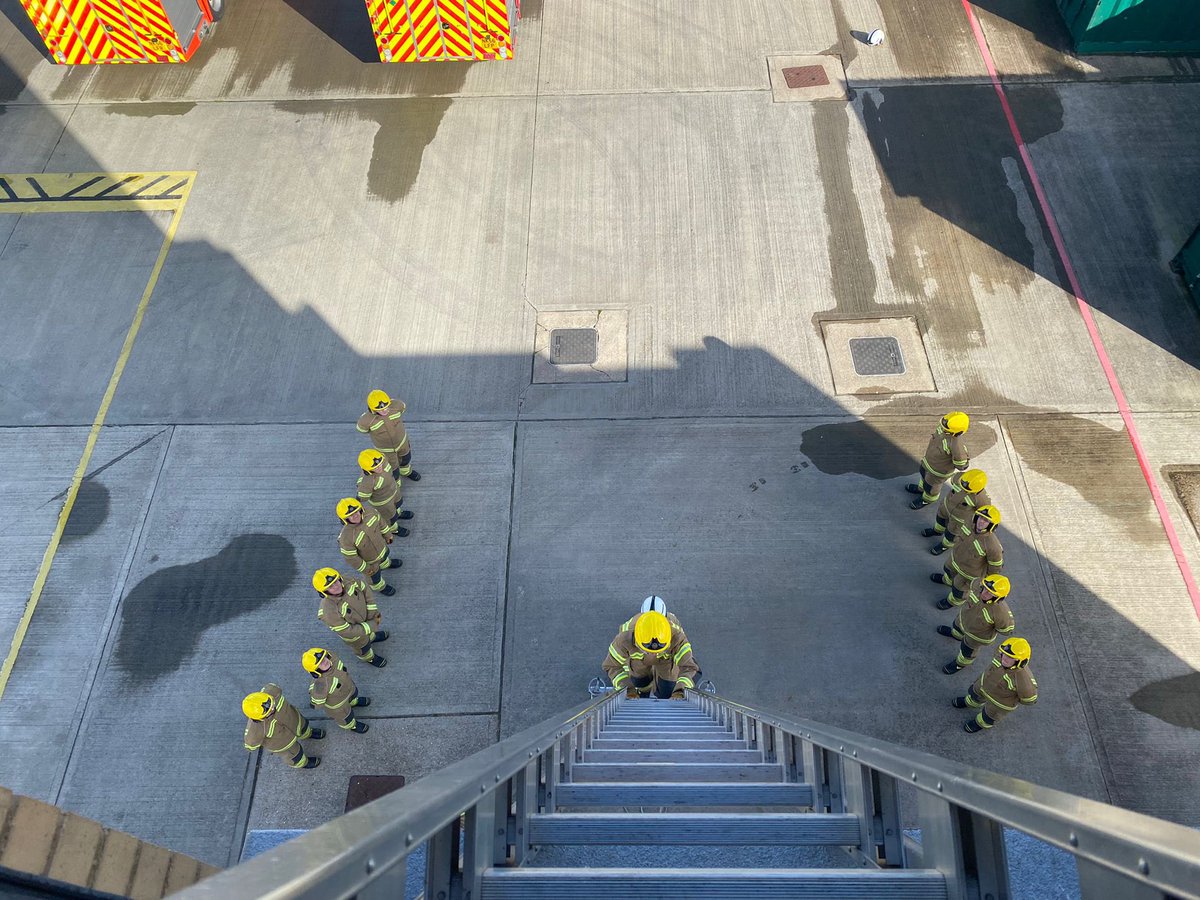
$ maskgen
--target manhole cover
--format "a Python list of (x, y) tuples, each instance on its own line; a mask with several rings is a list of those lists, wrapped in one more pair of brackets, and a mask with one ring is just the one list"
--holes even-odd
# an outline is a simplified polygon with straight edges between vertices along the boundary
[(823, 67), (818, 65), (808, 65), (810, 66), (789, 67), (782, 70), (788, 88), (793, 89), (822, 86), (831, 84)]
[(351, 777), (349, 784), (344, 811), (349, 812), (395, 790), (402, 788), (405, 784), (405, 777), (398, 775), (363, 776), (357, 775)]
[(849, 340), (852, 362), (855, 372), (859, 375), (869, 376), (900, 375), (906, 371), (903, 356), (898, 340), (893, 337), (871, 337), (867, 338), (853, 338)]
[(598, 332), (592, 328), (573, 328), (569, 329), (553, 329), (550, 335), (550, 362), (555, 365), (572, 364), (595, 364), (598, 356)]

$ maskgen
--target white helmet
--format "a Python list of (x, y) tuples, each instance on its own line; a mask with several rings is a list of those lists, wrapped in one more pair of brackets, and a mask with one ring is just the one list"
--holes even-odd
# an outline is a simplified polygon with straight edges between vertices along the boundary
[(656, 595), (653, 595), (646, 598), (643, 602), (641, 608), (642, 613), (653, 611), (663, 614), (666, 614), (666, 605), (662, 598)]

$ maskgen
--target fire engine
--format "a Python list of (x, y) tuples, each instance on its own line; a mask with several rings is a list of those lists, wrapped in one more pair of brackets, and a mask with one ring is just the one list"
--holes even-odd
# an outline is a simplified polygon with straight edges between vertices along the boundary
[(67, 65), (113, 63), (186, 62), (214, 30), (224, 10), (225, 0), (19, 0), (57, 63)]

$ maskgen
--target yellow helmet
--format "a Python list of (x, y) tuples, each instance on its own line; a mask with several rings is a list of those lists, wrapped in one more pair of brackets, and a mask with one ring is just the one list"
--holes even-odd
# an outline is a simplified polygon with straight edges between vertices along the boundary
[(368, 449), (360, 452), (358, 456), (358, 465), (365, 473), (369, 473), (385, 459), (377, 450), (372, 449)]
[(955, 411), (945, 414), (941, 421), (941, 425), (944, 430), (952, 434), (958, 434), (965, 433), (969, 427), (969, 418), (966, 413), (959, 411)]
[(328, 655), (328, 651), (322, 648), (317, 648), (313, 647), (306, 651), (302, 656), (302, 666), (306, 671), (315, 675), (319, 673), (319, 663)]
[(347, 497), (338, 501), (336, 508), (336, 512), (339, 519), (346, 523), (349, 516), (356, 512), (362, 512), (362, 504), (356, 499)]
[(985, 576), (982, 582), (983, 586), (997, 598), (1002, 599), (1008, 596), (1011, 588), (1010, 581), (1006, 576), (996, 574)]
[(341, 577), (337, 570), (330, 567), (324, 567), (315, 571), (312, 578), (312, 585), (317, 592), (323, 595), (333, 583), (339, 581)]
[(988, 504), (978, 507), (976, 511), (976, 516), (985, 518), (990, 525), (984, 530), (987, 532), (993, 531), (997, 525), (1001, 522), (1001, 515), (999, 510), (996, 506)]
[(967, 493), (976, 494), (987, 486), (987, 476), (983, 470), (977, 469), (969, 469), (961, 475), (960, 484)]
[(1021, 668), (1027, 666), (1031, 656), (1031, 647), (1028, 641), (1022, 638), (1011, 638), (1000, 645), (1000, 652), (1007, 656), (1016, 660), (1016, 667)]
[(272, 709), (273, 701), (271, 695), (260, 691), (248, 694), (242, 701), (242, 709), (247, 718), (258, 721), (265, 719)]
[(670, 646), (672, 638), (672, 629), (669, 621), (662, 613), (651, 611), (640, 615), (635, 623), (634, 636), (635, 643), (644, 651), (657, 654), (665, 650)]
[(371, 411), (378, 411), (388, 407), (392, 402), (390, 396), (385, 392), (381, 390), (375, 389), (368, 394), (367, 401), (367, 408)]

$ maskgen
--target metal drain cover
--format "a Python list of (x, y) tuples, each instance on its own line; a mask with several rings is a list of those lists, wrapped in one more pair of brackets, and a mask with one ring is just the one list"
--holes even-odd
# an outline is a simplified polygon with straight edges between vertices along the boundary
[(404, 776), (396, 775), (355, 775), (350, 778), (344, 812), (349, 812), (393, 791), (404, 787), (406, 780)]
[(594, 364), (598, 357), (598, 332), (592, 328), (552, 329), (550, 336), (550, 362), (555, 365), (572, 364)]
[(809, 65), (805, 66), (789, 67), (781, 69), (788, 89), (806, 88), (829, 85), (830, 81), (823, 67), (819, 65)]
[(901, 375), (906, 371), (903, 355), (898, 340), (893, 337), (870, 337), (866, 338), (853, 338), (849, 340), (850, 351), (855, 372), (859, 375), (868, 376)]

